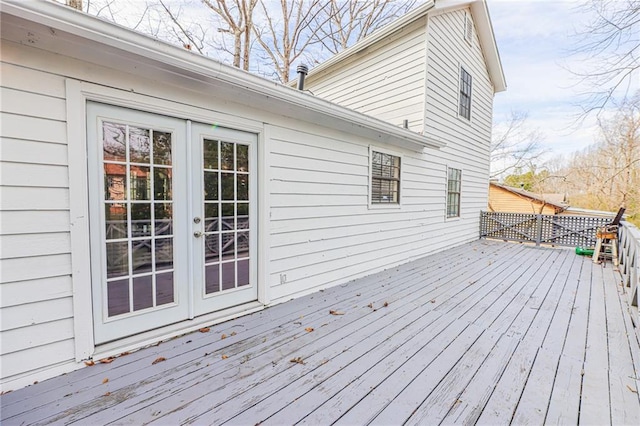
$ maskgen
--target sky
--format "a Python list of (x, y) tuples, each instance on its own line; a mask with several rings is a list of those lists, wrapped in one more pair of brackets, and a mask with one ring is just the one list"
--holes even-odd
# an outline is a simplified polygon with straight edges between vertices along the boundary
[(598, 141), (598, 134), (595, 115), (590, 116), (577, 125), (576, 118), (581, 111), (577, 103), (581, 96), (589, 90), (571, 71), (585, 66), (579, 55), (574, 54), (579, 39), (576, 34), (590, 18), (576, 1), (560, 0), (488, 0), (490, 14), (507, 84), (507, 91), (496, 95), (494, 99), (494, 121), (504, 120), (512, 110), (528, 113), (527, 126), (531, 129), (538, 129), (542, 135), (544, 148), (550, 152), (544, 157), (548, 160), (561, 157), (568, 158), (572, 152), (581, 150)]

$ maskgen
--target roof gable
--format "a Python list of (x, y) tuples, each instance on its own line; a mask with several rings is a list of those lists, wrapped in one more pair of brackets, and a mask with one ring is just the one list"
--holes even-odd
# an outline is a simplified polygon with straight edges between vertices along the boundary
[[(466, 8), (470, 8), (482, 52), (483, 52), (489, 76), (494, 88), (494, 93), (506, 90), (506, 82), (487, 6), (486, 0), (429, 0), (412, 11), (373, 33), (319, 65), (309, 70), (309, 77), (320, 74), (340, 64), (368, 48), (382, 41), (416, 21), (430, 14), (445, 13)], [(297, 83), (293, 79), (289, 84), (293, 86)]]

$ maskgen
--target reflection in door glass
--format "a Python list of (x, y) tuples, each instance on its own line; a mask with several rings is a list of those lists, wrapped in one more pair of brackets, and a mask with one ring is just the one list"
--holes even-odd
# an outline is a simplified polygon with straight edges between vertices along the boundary
[(107, 312), (110, 317), (147, 309), (176, 302), (173, 275), (173, 244), (172, 143), (173, 137), (171, 133), (149, 128), (105, 121), (102, 126), (105, 232)]
[(204, 200), (203, 206), (205, 221), (203, 245), (205, 264), (205, 290), (206, 294), (233, 289), (250, 284), (249, 261), (250, 256), (249, 241), (251, 230), (249, 224), (249, 146), (244, 144), (210, 139), (203, 139), (202, 144), (202, 157)]

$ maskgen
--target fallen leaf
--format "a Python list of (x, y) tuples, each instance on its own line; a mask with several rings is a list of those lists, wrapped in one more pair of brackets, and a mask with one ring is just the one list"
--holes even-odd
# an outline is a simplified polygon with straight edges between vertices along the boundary
[(208, 327), (204, 327), (199, 329), (199, 332), (204, 333), (206, 333), (210, 331), (210, 328)]
[(98, 361), (101, 363), (108, 363), (106, 364), (113, 362), (115, 359), (115, 357), (107, 357), (109, 358), (104, 358)]
[(371, 303), (367, 305), (367, 307), (372, 308), (373, 308), (373, 304)]
[(222, 334), (221, 337), (221, 339), (226, 339), (227, 337), (227, 335), (226, 334)]
[(430, 303), (436, 303), (436, 301), (437, 300), (434, 299), (430, 300)]
[(637, 390), (632, 388), (630, 385), (627, 385), (627, 387), (630, 391), (634, 393), (638, 393), (638, 391)]
[(118, 356), (125, 356), (130, 354), (131, 353), (127, 351), (122, 353)]
[(34, 385), (38, 384), (38, 381), (34, 381), (33, 384)]
[(110, 396), (111, 393), (110, 392), (106, 392), (103, 396), (106, 396), (104, 397), (109, 396)]
[(357, 293), (356, 296), (361, 296), (361, 293)]
[(290, 362), (295, 363), (302, 364), (304, 365), (305, 363), (301, 357), (298, 357), (291, 359)]
[(83, 363), (87, 366), (94, 366), (95, 364), (95, 362), (91, 360), (87, 361), (86, 361)]
[(104, 378), (102, 382), (104, 384), (108, 382), (110, 380), (108, 378)]
[(314, 330), (315, 329), (311, 327), (307, 327), (306, 329), (305, 327), (305, 331), (309, 332), (313, 332)]
[(385, 301), (383, 305), (384, 307), (388, 307), (389, 305), (389, 303)]
[(344, 315), (344, 313), (339, 311), (331, 310), (328, 312), (332, 315)]
[(223, 359), (228, 359), (228, 356), (223, 354), (221, 357), (221, 359), (222, 359), (225, 360)]
[(230, 336), (235, 336), (237, 334), (234, 330), (234, 332), (231, 332)]
[(164, 357), (159, 357), (151, 363), (153, 364), (151, 365), (154, 365), (161, 362), (166, 361), (166, 358)]

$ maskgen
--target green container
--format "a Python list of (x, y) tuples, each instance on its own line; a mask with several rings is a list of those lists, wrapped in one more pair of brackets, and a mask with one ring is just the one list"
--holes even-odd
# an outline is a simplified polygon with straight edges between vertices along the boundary
[(594, 252), (594, 248), (582, 247), (578, 246), (575, 250), (576, 254), (580, 255), (589, 256), (593, 256)]

